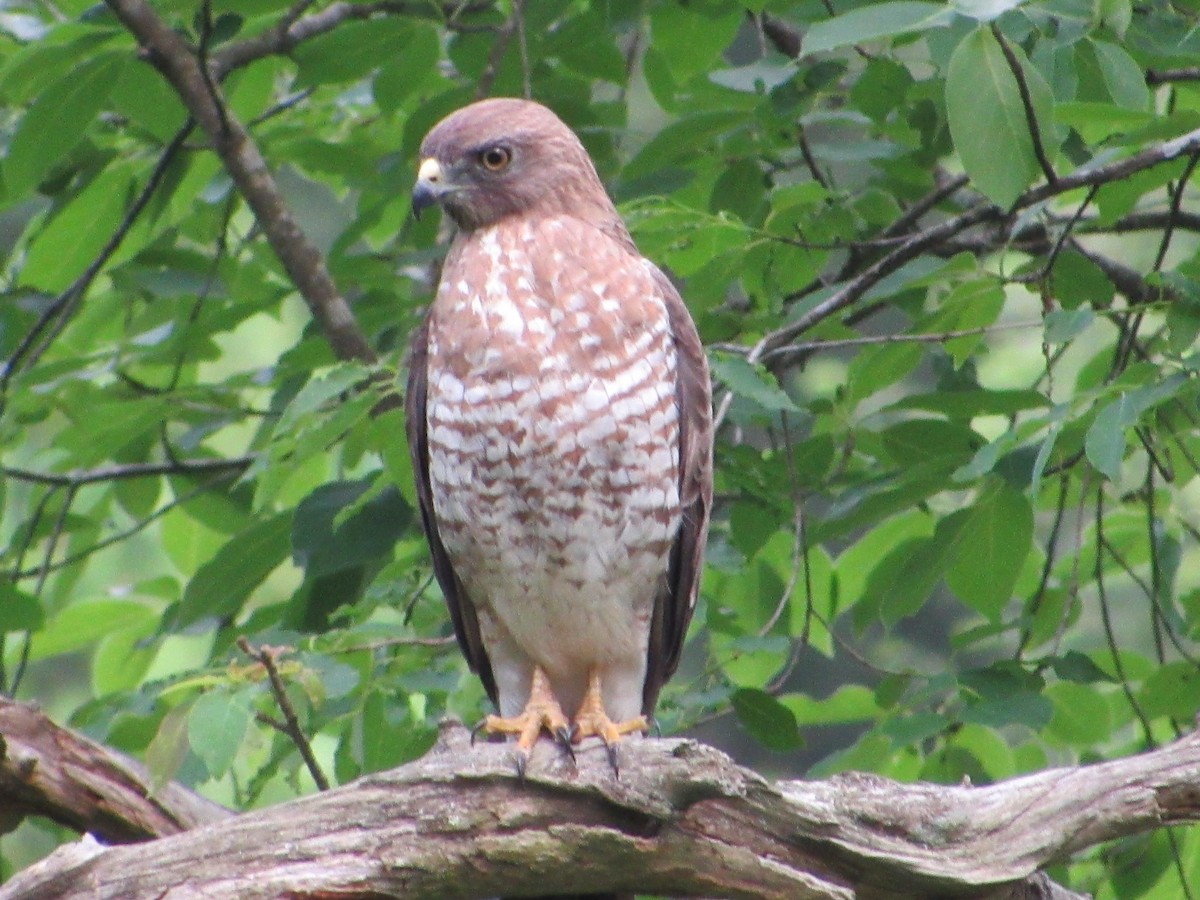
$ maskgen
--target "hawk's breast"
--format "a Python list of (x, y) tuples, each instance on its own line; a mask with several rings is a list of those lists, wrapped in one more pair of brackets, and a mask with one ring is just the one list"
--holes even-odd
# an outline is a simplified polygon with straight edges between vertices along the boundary
[(459, 237), (448, 259), (429, 324), (427, 417), (431, 488), (442, 540), (471, 600), (479, 609), (485, 644), (508, 639), (553, 675), (583, 665), (632, 659), (644, 666), (649, 617), (667, 569), (668, 554), (679, 524), (676, 358), (666, 310), (647, 263), (607, 236), (571, 222), (551, 220), (537, 225), (516, 220)]

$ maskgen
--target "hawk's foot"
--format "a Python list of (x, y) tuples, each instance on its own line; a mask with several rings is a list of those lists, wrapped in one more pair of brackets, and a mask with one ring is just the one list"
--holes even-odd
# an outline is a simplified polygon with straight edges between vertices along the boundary
[(606, 712), (603, 705), (601, 680), (599, 670), (593, 669), (589, 676), (589, 682), (587, 691), (574, 720), (573, 741), (578, 744), (587, 736), (598, 736), (604, 744), (614, 773), (619, 775), (618, 744), (624, 736), (636, 732), (645, 733), (650, 729), (646, 716), (640, 716), (621, 722), (614, 722)]
[(480, 727), (489, 734), (516, 735), (516, 761), (518, 772), (523, 778), (532, 748), (543, 730), (549, 732), (561, 746), (566, 746), (571, 756), (570, 744), (573, 731), (572, 726), (552, 692), (548, 678), (540, 667), (535, 667), (532, 680), (530, 695), (523, 711), (518, 715), (510, 717), (488, 715)]

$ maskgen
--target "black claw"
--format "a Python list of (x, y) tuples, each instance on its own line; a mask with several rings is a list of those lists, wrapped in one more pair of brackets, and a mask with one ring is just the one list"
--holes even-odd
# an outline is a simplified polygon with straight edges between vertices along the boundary
[(485, 729), (487, 720), (485, 718), (475, 725), (471, 731), (470, 740), (470, 745), (474, 746), (479, 733)]
[(525, 781), (528, 758), (528, 753), (520, 750), (518, 750), (515, 756), (516, 766), (518, 776), (521, 781)]
[(605, 740), (604, 744), (609, 763), (614, 773), (614, 778), (619, 779), (619, 774), (620, 770), (619, 766), (618, 747), (617, 743), (610, 743)]
[(658, 738), (662, 738), (662, 732), (660, 724), (656, 717), (652, 715), (647, 717), (647, 721), (649, 726), (649, 730), (653, 733), (654, 737)]
[(556, 741), (574, 763), (576, 759), (573, 744), (573, 738), (578, 726), (572, 725), (568, 725), (559, 727), (554, 733)]

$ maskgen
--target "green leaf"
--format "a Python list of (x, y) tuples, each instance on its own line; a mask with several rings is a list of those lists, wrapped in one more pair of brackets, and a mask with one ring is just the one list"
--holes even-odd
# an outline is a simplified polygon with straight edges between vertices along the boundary
[(1119, 481), (1121, 464), (1126, 444), (1125, 431), (1138, 419), (1130, 396), (1123, 393), (1119, 398), (1102, 408), (1087, 431), (1085, 442), (1085, 453), (1094, 467), (1111, 481)]
[(61, 446), (73, 452), (73, 462), (82, 465), (91, 465), (111, 458), (128, 445), (157, 431), (162, 425), (170, 408), (170, 402), (161, 397), (136, 397), (113, 401), (95, 400), (92, 395), (81, 394), (82, 403), (73, 403), (67, 412), (74, 426), (60, 441)]
[(188, 745), (187, 731), (189, 706), (178, 706), (169, 710), (162, 719), (156, 732), (145, 752), (145, 760), (150, 776), (150, 792), (152, 797), (162, 790), (175, 776), (187, 755)]
[(46, 89), (37, 99), (21, 119), (9, 146), (3, 169), (4, 181), (10, 198), (20, 196), (37, 185), (38, 181), (80, 141), (86, 129), (105, 104), (111, 90), (132, 58), (124, 49), (103, 52), (83, 62), (63, 78)]
[(1116, 36), (1123, 39), (1132, 22), (1133, 9), (1131, 0), (1094, 0), (1094, 24), (1098, 27), (1106, 26), (1112, 29)]
[(1187, 381), (1187, 376), (1177, 372), (1159, 382), (1127, 392), (1123, 392), (1113, 401), (1100, 410), (1086, 434), (1084, 447), (1086, 455), (1095, 468), (1112, 481), (1118, 481), (1126, 442), (1125, 437), (1126, 430), (1139, 422), (1144, 413), (1176, 395)]
[(298, 428), (302, 421), (317, 412), (323, 405), (360, 384), (369, 376), (370, 370), (358, 363), (340, 363), (332, 367), (315, 372), (304, 386), (288, 404), (275, 427), (276, 434), (285, 434)]
[(1046, 343), (1054, 345), (1068, 343), (1087, 329), (1095, 320), (1095, 313), (1090, 307), (1080, 307), (1073, 310), (1054, 310), (1046, 314), (1044, 321), (1044, 339)]
[(761, 690), (750, 688), (739, 688), (731, 697), (732, 704), (740, 722), (753, 737), (766, 747), (777, 752), (790, 752), (803, 744), (794, 713), (786, 706), (774, 697)]
[(671, 3), (656, 4), (651, 8), (650, 19), (653, 45), (666, 62), (675, 81), (681, 84), (710, 67), (733, 40), (745, 19), (742, 11), (725, 3), (697, 1), (686, 5)]
[(371, 487), (371, 479), (330, 483), (317, 488), (297, 507), (292, 527), (292, 546), (294, 562), (305, 569), (307, 578), (313, 578), (389, 557), (395, 544), (412, 522), (412, 510), (395, 487), (388, 487), (357, 509), (343, 522), (336, 521), (342, 511), (355, 504)]
[(737, 396), (750, 401), (768, 412), (786, 412), (799, 413), (799, 409), (765, 369), (754, 366), (741, 357), (714, 353), (710, 360), (713, 376), (725, 385)]
[[(975, 187), (1000, 206), (1009, 207), (1039, 173), (1028, 122), (1016, 80), (996, 39), (988, 28), (980, 27), (966, 36), (955, 50), (950, 60), (946, 77), (947, 118), (954, 146)], [(1053, 154), (1053, 97), (1044, 79), (1028, 62), (1020, 48), (1010, 43), (1010, 48), (1019, 61), (1028, 89), (1042, 142), (1048, 153)]]
[(19, 631), (35, 631), (43, 627), (45, 621), (42, 607), (37, 598), (19, 589), (6, 577), (0, 580), (0, 634)]
[(1200, 709), (1200, 673), (1192, 662), (1176, 662), (1165, 664), (1152, 673), (1145, 681), (1137, 693), (1139, 704), (1144, 714), (1150, 718), (1167, 717), (1191, 722)]
[(1150, 99), (1150, 92), (1145, 80), (1145, 73), (1128, 52), (1118, 45), (1092, 39), (1091, 43), (1107, 89), (1114, 102), (1122, 107), (1139, 111), (1148, 109)]
[(930, 463), (948, 467), (955, 466), (963, 459), (972, 455), (980, 444), (980, 438), (972, 429), (961, 423), (938, 419), (911, 419), (892, 426), (882, 433), (883, 446), (888, 456), (898, 465), (907, 466)]
[(367, 21), (350, 21), (341, 23), (339, 27), (301, 43), (290, 52), (299, 67), (299, 82), (300, 86), (343, 83), (366, 77), (398, 53), (403, 53), (409, 39), (410, 24), (403, 17), (386, 17)]
[(960, 599), (991, 621), (998, 621), (1013, 592), (1014, 585), (1030, 549), (1033, 532), (1033, 513), (1028, 498), (1020, 491), (1006, 485), (1000, 485), (987, 491), (967, 512), (958, 535), (956, 552), (947, 572), (947, 584)]
[(1067, 652), (1060, 657), (1055, 657), (1049, 660), (1049, 664), (1061, 680), (1082, 683), (1092, 683), (1098, 681), (1112, 682), (1112, 678), (1095, 664), (1090, 658), (1079, 652), (1073, 650)]
[(97, 697), (133, 690), (138, 687), (154, 659), (158, 648), (144, 639), (155, 629), (152, 620), (143, 624), (110, 633), (100, 640), (92, 659), (91, 674), (92, 690)]
[(247, 701), (239, 695), (220, 690), (214, 690), (203, 694), (193, 703), (187, 717), (187, 737), (192, 750), (204, 763), (211, 779), (219, 779), (228, 772), (241, 746), (252, 719), (252, 711)]
[(223, 618), (236, 614), (252, 591), (260, 585), (272, 571), (289, 557), (292, 513), (287, 510), (255, 523), (233, 538), (210, 560), (197, 571), (186, 587), (184, 595), (171, 620), (171, 628), (181, 628), (208, 617)]
[(881, 714), (882, 708), (876, 698), (874, 691), (862, 685), (851, 684), (842, 686), (826, 698), (818, 700), (801, 693), (782, 695), (778, 701), (792, 711), (799, 725), (823, 725), (842, 724), (874, 720)]
[(71, 284), (98, 255), (117, 227), (122, 217), (132, 184), (132, 174), (128, 166), (114, 165), (105, 170), (47, 221), (30, 243), (25, 261), (20, 271), (20, 283), (51, 293), (58, 293)]
[(853, 44), (946, 26), (954, 19), (954, 11), (942, 4), (912, 0), (896, 0), (896, 2), (873, 3), (814, 24), (804, 36), (802, 49), (806, 56)]
[(438, 30), (430, 25), (419, 24), (412, 27), (411, 33), (401, 51), (395, 53), (380, 67), (373, 80), (372, 89), (376, 102), (384, 113), (394, 113), (436, 73), (440, 50)]
[(362, 766), (364, 772), (376, 772), (391, 768), (419, 757), (431, 747), (436, 737), (435, 730), (419, 722), (414, 722), (407, 716), (397, 714), (395, 698), (386, 697), (379, 689), (371, 691), (364, 704), (359, 721), (361, 726)]
[(73, 603), (54, 616), (38, 634), (32, 646), (31, 660), (38, 660), (77, 651), (99, 641), (103, 636), (129, 629), (146, 629), (147, 634), (158, 620), (157, 612), (147, 603), (135, 600), (97, 599)]
[(1094, 686), (1078, 682), (1069, 681), (1051, 685), (1044, 692), (1053, 704), (1054, 710), (1046, 729), (1047, 734), (1070, 746), (1088, 748), (1107, 739), (1112, 727), (1110, 708), (1107, 701)]
[(871, 614), (876, 614), (889, 628), (920, 610), (942, 578), (950, 559), (956, 533), (963, 517), (951, 515), (938, 522), (934, 535), (927, 539), (911, 539), (898, 544), (873, 567), (864, 590), (864, 598), (854, 612), (855, 623), (860, 627), (866, 626)]

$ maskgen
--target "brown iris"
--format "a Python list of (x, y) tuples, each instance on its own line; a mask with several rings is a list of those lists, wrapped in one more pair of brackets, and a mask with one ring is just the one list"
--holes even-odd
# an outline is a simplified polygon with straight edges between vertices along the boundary
[(506, 147), (498, 145), (487, 148), (480, 153), (479, 159), (484, 168), (493, 172), (501, 171), (509, 165), (512, 157), (511, 151)]

